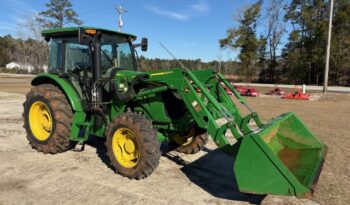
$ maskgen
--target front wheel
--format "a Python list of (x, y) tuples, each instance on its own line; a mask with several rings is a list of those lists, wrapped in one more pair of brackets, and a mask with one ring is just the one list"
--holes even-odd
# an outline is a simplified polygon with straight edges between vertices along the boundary
[(160, 152), (160, 147), (161, 143), (157, 138), (157, 133), (155, 129), (153, 129), (151, 121), (140, 115), (128, 111), (112, 121), (108, 127), (106, 135), (106, 140), (107, 154), (116, 172), (132, 179), (142, 179), (150, 175), (157, 167), (159, 163), (161, 153)]
[(175, 150), (181, 153), (188, 154), (194, 154), (198, 152), (204, 148), (208, 140), (208, 135), (206, 131), (196, 127), (197, 126), (193, 126), (187, 133), (183, 134), (176, 134), (170, 138), (173, 140), (171, 142), (171, 146), (175, 147)]

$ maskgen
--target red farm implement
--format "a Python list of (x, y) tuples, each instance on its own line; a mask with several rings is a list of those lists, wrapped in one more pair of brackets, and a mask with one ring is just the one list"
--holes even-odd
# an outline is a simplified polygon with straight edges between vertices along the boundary
[(303, 100), (309, 100), (310, 96), (309, 94), (305, 93), (302, 92), (300, 88), (294, 88), (291, 93), (287, 93), (281, 97), (283, 98), (281, 99), (286, 99)]
[(240, 94), (242, 96), (258, 97), (259, 97), (260, 93), (259, 92), (256, 88), (249, 87), (245, 87), (238, 85), (233, 84), (231, 83), (234, 87)]
[(274, 86), (276, 87), (270, 90), (270, 91), (265, 94), (268, 95), (272, 95), (279, 96), (283, 96), (285, 95), (285, 91), (284, 91), (277, 85)]

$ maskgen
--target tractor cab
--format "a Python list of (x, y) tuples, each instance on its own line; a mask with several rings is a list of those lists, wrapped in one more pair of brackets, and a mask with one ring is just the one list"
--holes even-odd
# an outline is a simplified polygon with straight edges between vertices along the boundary
[(89, 27), (72, 27), (70, 28), (54, 29), (44, 30), (42, 33), (45, 38), (50, 44), (49, 71), (51, 73), (68, 73), (73, 72), (76, 70), (92, 70), (94, 64), (99, 63), (98, 67), (100, 68), (103, 73), (111, 67), (116, 67), (131, 70), (136, 70), (137, 67), (135, 58), (134, 47), (135, 47), (132, 43), (136, 40), (136, 36), (129, 34), (103, 29)]
[(44, 30), (42, 34), (49, 43), (50, 54), (49, 59), (48, 73), (56, 74), (63, 78), (67, 78), (78, 92), (81, 98), (86, 99), (95, 82), (102, 78), (111, 78), (111, 71), (116, 69), (121, 70), (137, 71), (136, 47), (141, 46), (143, 51), (147, 51), (147, 39), (143, 38), (141, 44), (132, 44), (137, 39), (134, 35), (125, 33), (91, 27), (72, 27), (66, 28)]

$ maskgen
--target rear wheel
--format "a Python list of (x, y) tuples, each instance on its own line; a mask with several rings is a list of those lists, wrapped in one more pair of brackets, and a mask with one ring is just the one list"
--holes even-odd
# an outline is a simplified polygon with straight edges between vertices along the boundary
[(41, 152), (54, 154), (68, 150), (70, 147), (70, 133), (72, 122), (73, 113), (69, 103), (60, 89), (53, 85), (49, 84), (44, 84), (33, 87), (30, 92), (26, 96), (26, 100), (23, 105), (24, 107), (24, 112), (22, 116), (24, 120), (24, 127), (26, 131), (29, 142), (34, 149)]
[(117, 172), (124, 176), (134, 179), (142, 179), (150, 175), (158, 166), (161, 153), (160, 152), (160, 146), (161, 142), (157, 139), (157, 133), (155, 129), (153, 129), (151, 121), (140, 115), (129, 112), (128, 111), (112, 121), (108, 127), (106, 135), (106, 140), (107, 154), (110, 159), (111, 163), (115, 170)]
[(178, 134), (175, 135), (171, 137), (172, 140), (171, 145), (175, 147), (175, 150), (181, 153), (190, 154), (194, 154), (198, 152), (205, 147), (206, 144), (208, 140), (208, 136), (206, 132), (205, 131), (200, 129), (193, 126), (187, 133), (182, 135)]

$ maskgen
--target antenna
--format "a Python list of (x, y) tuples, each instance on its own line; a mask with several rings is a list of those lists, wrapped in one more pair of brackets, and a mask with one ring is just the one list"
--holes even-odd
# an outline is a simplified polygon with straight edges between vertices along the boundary
[(122, 14), (129, 12), (125, 9), (121, 7), (123, 6), (118, 6), (120, 7), (116, 7), (116, 9), (118, 13), (119, 17), (118, 18), (118, 31), (122, 31), (123, 22), (122, 19)]

